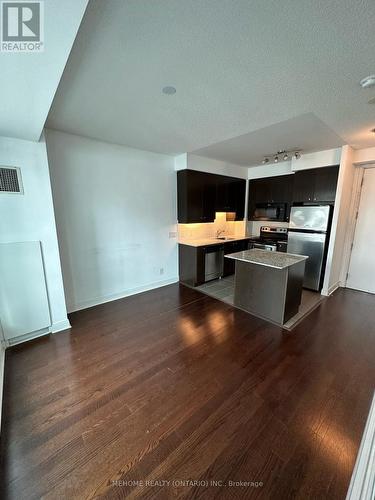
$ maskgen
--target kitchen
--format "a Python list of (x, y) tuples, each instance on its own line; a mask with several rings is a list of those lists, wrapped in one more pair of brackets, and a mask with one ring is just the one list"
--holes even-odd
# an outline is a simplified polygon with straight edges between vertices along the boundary
[[(316, 168), (303, 169), (289, 174), (266, 177), (247, 180), (196, 170), (185, 169), (177, 171), (177, 184), (179, 235), (179, 259), (180, 281), (185, 284), (261, 317), (280, 324), (289, 330), (320, 304), (323, 298), (322, 293), (339, 169), (339, 165), (322, 165)], [(291, 253), (304, 256), (303, 282), (294, 281), (293, 289), (297, 290), (292, 305), (287, 315), (284, 310), (286, 297), (282, 300), (284, 284), (281, 288), (278, 301), (283, 311), (281, 315), (275, 316), (263, 306), (268, 301), (271, 307), (273, 300), (267, 300), (267, 290), (261, 300), (259, 290), (255, 289), (253, 295), (258, 297), (257, 303), (244, 304), (243, 296), (236, 284), (243, 271), (236, 276), (236, 269), (245, 259), (256, 268), (260, 265), (273, 267), (270, 255), (264, 252), (272, 252), (274, 257), (286, 260)], [(215, 227), (215, 233), (207, 238), (195, 237), (211, 224)], [(276, 287), (276, 281), (272, 278), (268, 286), (268, 293)], [(297, 165), (301, 156), (300, 152), (295, 152), (293, 157)], [(281, 161), (290, 160), (289, 156), (282, 151)], [(259, 280), (265, 287), (265, 276)], [(252, 282), (251, 277), (245, 288)], [(273, 275), (278, 276), (277, 270)]]

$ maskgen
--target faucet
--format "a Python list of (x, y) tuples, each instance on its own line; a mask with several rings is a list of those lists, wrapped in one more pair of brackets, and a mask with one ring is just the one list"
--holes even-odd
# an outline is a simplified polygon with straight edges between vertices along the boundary
[(223, 230), (217, 230), (216, 233), (216, 238), (219, 238), (220, 235), (224, 233), (225, 233), (225, 229), (221, 229)]

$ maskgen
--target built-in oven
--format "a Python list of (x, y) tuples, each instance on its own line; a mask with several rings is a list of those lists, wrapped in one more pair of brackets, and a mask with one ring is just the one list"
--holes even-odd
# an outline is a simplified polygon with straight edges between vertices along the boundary
[(255, 208), (253, 215), (253, 220), (268, 221), (286, 221), (287, 213), (287, 203), (277, 203), (271, 202), (273, 203), (256, 203)]
[(260, 249), (270, 251), (277, 251), (277, 245), (272, 243), (251, 243), (249, 246), (249, 248)]

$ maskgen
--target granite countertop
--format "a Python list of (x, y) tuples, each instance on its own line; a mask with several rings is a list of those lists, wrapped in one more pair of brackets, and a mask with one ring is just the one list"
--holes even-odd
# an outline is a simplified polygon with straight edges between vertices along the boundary
[(220, 239), (213, 237), (208, 238), (184, 239), (179, 239), (179, 244), (181, 244), (196, 247), (221, 244), (251, 239), (251, 236), (241, 237), (234, 237), (228, 236), (226, 240)]
[(226, 255), (225, 257), (233, 259), (274, 268), (277, 269), (284, 269), (306, 260), (308, 256), (285, 253), (281, 252), (269, 251), (258, 249), (251, 249)]

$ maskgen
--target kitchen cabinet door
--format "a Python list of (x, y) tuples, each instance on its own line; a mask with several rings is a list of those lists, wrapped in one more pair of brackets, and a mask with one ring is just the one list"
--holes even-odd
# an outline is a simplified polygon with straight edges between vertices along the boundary
[(266, 179), (261, 179), (254, 181), (256, 186), (255, 187), (255, 202), (258, 203), (268, 203), (272, 201), (272, 183), (270, 182), (270, 178), (264, 178)]
[(229, 211), (236, 213), (236, 220), (243, 220), (244, 216), (245, 195), (246, 187), (246, 181), (241, 179), (233, 180), (228, 184), (228, 204), (230, 208)]
[(216, 195), (215, 208), (217, 212), (227, 212), (231, 211), (230, 202), (230, 180), (227, 176), (216, 175)]
[(246, 181), (241, 179), (217, 175), (216, 192), (216, 203), (215, 207), (217, 212), (236, 212), (236, 220), (242, 220), (244, 216), (245, 195), (246, 187)]
[(293, 184), (293, 175), (284, 175), (282, 176), (278, 176), (270, 178), (271, 188), (270, 187), (271, 193), (271, 202), (291, 203)]
[[(248, 240), (241, 240), (234, 242), (226, 242), (224, 245), (224, 254), (226, 255), (242, 251), (246, 249), (248, 244)], [(228, 276), (235, 273), (235, 261), (224, 257), (224, 276)]]
[(315, 189), (313, 201), (324, 202), (334, 202), (335, 200), (336, 191), (339, 168), (339, 166), (334, 166), (330, 167), (325, 167), (316, 169), (315, 185)]
[(315, 170), (302, 170), (304, 171), (299, 171), (294, 174), (293, 193), (293, 203), (313, 202), (315, 194), (315, 180), (316, 174)]
[(179, 223), (213, 222), (215, 215), (215, 184), (214, 175), (191, 170), (182, 170), (177, 173), (177, 186), (178, 208), (178, 219)]
[(203, 198), (202, 207), (202, 222), (213, 222), (215, 218), (215, 212), (216, 186), (216, 182), (215, 175), (207, 173), (201, 173), (201, 182), (203, 183), (202, 194), (202, 200)]

